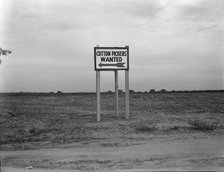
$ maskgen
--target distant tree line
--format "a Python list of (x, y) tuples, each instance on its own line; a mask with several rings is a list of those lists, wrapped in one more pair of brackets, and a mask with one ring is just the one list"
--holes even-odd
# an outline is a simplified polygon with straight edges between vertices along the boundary
[(177, 90), (167, 91), (166, 89), (162, 89), (158, 91), (157, 91), (153, 89), (149, 90), (149, 93), (201, 93), (216, 92), (224, 92), (224, 90)]
[[(132, 89), (130, 89), (129, 92), (131, 94), (142, 93), (146, 93), (144, 94), (149, 93), (149, 94), (164, 93), (202, 93), (217, 92), (224, 92), (224, 90), (176, 90), (168, 91), (165, 89), (158, 90), (152, 89), (151, 89), (148, 91), (143, 91), (145, 92), (140, 91), (136, 91)], [(119, 94), (125, 93), (126, 92), (120, 89), (118, 90)], [(110, 90), (104, 93), (108, 93), (111, 94), (115, 92)]]
[[(97, 93), (95, 92), (64, 92), (60, 91), (54, 92), (50, 91), (52, 92), (0, 92), (0, 95), (16, 95), (20, 96), (21, 95), (25, 96), (40, 95), (49, 95), (47, 94), (54, 95), (88, 95)], [(168, 91), (164, 89), (157, 91), (153, 89), (150, 89), (152, 90), (141, 92), (143, 91), (136, 91), (132, 89), (128, 91), (130, 92), (128, 93), (133, 94), (154, 94), (171, 93), (213, 93), (218, 92), (216, 93), (224, 92), (224, 90), (176, 90)], [(100, 92), (103, 94), (114, 94), (114, 92), (109, 90), (110, 91), (104, 92)], [(119, 90), (119, 94), (124, 94), (126, 93), (122, 90)]]

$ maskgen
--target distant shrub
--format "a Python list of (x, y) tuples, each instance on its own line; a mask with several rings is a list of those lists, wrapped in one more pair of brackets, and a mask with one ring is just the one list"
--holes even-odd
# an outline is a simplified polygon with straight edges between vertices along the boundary
[(161, 89), (160, 92), (162, 93), (166, 93), (168, 91), (164, 89)]
[(135, 93), (135, 91), (133, 90), (129, 90), (130, 95), (131, 94)]
[(123, 93), (123, 90), (119, 89), (118, 92), (119, 93)]
[(62, 91), (57, 91), (57, 94), (62, 94)]
[(110, 94), (112, 93), (114, 93), (110, 90), (106, 92)]
[(218, 128), (218, 124), (213, 121), (196, 120), (195, 120), (191, 120), (193, 121), (189, 121), (189, 125), (190, 124), (192, 129), (202, 131), (209, 131), (214, 130)]
[(152, 89), (148, 92), (151, 93), (155, 93), (156, 92), (155, 89)]

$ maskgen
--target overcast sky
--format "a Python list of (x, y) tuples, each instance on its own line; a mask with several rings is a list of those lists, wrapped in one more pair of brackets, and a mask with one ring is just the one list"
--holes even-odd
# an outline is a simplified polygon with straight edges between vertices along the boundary
[[(145, 91), (153, 88), (157, 90), (163, 89), (174, 90), (224, 89), (224, 0), (0, 0), (0, 47), (14, 51), (9, 56), (0, 56), (3, 62), (0, 66), (0, 92), (7, 91), (22, 91), (47, 92), (60, 90), (66, 92), (95, 91), (94, 48), (97, 44), (101, 46), (122, 46), (129, 45), (130, 55), (130, 89)], [(105, 91), (114, 89), (114, 72), (101, 72), (101, 89)], [(124, 89), (124, 72), (119, 70), (119, 88)]]

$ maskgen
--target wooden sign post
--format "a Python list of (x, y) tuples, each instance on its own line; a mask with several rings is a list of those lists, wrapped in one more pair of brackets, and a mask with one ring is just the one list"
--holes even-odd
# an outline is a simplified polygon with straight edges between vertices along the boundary
[(96, 86), (97, 100), (97, 111), (96, 109), (97, 113), (97, 121), (100, 121), (100, 71), (96, 71)]
[(102, 47), (96, 46), (98, 47), (94, 47), (94, 63), (96, 74), (96, 84), (97, 104), (96, 112), (97, 114), (97, 121), (101, 121), (100, 114), (100, 71), (114, 71), (115, 75), (115, 101), (116, 103), (115, 108), (115, 112), (116, 116), (119, 116), (119, 112), (118, 89), (118, 70), (125, 70), (125, 113), (126, 119), (129, 119), (129, 48), (128, 46), (122, 47)]
[(118, 113), (119, 102), (118, 95), (118, 71), (117, 70), (113, 71), (115, 72), (115, 96), (116, 110), (115, 109), (116, 116), (119, 116)]
[(129, 119), (129, 72), (127, 69), (125, 72), (125, 109), (126, 119)]

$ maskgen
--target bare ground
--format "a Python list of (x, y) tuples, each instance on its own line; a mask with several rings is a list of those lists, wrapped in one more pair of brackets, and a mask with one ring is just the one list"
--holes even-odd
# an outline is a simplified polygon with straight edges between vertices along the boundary
[(135, 94), (131, 95), (131, 118), (128, 122), (124, 118), (124, 106), (123, 97), (121, 94), (120, 111), (121, 109), (120, 117), (114, 117), (114, 97), (110, 94), (103, 95), (102, 122), (95, 122), (95, 95), (31, 95), (1, 95), (0, 99), (1, 113), (1, 159), (2, 171), (33, 171), (37, 172), (48, 171), (109, 171), (182, 170), (209, 170), (224, 171), (224, 129), (223, 125), (224, 119), (223, 93), (192, 94), (188, 93), (186, 94), (161, 94), (157, 95), (143, 94)]

